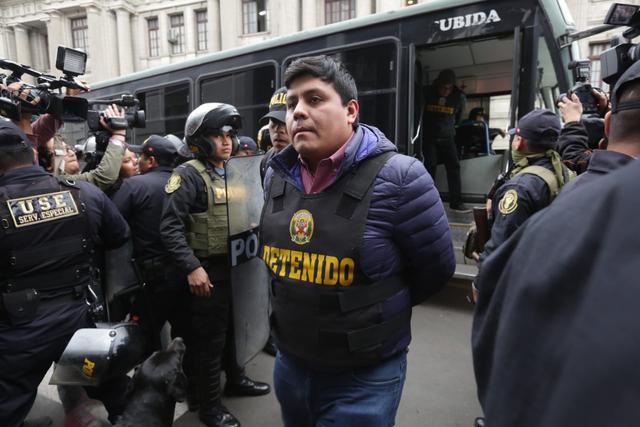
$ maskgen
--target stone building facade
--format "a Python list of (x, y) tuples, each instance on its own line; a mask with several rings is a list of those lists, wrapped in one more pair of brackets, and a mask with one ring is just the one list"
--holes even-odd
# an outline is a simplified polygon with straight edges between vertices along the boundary
[(0, 58), (11, 59), (42, 71), (55, 72), (55, 58), (57, 46), (62, 45), (80, 49), (88, 53), (87, 73), (84, 78), (90, 83), (190, 58), (316, 27), (329, 23), (412, 5), (419, 0), (1, 0), (0, 5)]

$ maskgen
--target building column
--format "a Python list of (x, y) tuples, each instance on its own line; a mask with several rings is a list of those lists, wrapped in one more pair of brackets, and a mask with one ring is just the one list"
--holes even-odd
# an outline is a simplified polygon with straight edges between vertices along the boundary
[(356, 17), (366, 16), (371, 14), (372, 13), (371, 9), (372, 3), (371, 5), (371, 0), (357, 0), (356, 3)]
[(207, 0), (207, 12), (208, 46), (208, 51), (217, 51), (221, 50), (221, 35), (220, 31), (221, 26), (220, 19), (220, 4), (219, 0)]
[(8, 41), (7, 30), (4, 26), (0, 26), (0, 58), (9, 59), (11, 59), (9, 54)]
[(185, 6), (183, 14), (185, 34), (185, 54), (189, 55), (195, 53), (196, 49), (196, 30), (195, 13), (192, 6)]
[(33, 62), (31, 52), (29, 40), (29, 33), (27, 28), (19, 24), (13, 26), (15, 36), (16, 50), (16, 61), (21, 64), (33, 66)]
[(57, 48), (59, 45), (66, 46), (63, 28), (63, 18), (58, 12), (50, 12), (46, 23), (47, 29), (48, 42), (49, 60), (50, 63), (49, 70), (56, 70), (56, 62)]
[(119, 71), (120, 75), (132, 73), (134, 71), (133, 64), (133, 59), (131, 29), (130, 13), (126, 10), (122, 9), (117, 9), (116, 12), (117, 37), (119, 66)]
[(316, 0), (302, 0), (302, 31), (314, 28), (317, 26), (317, 13)]
[(88, 39), (88, 51), (86, 52), (88, 57), (88, 67), (91, 77), (91, 81), (95, 82), (103, 80), (105, 76), (109, 74), (108, 69), (109, 64), (108, 61), (112, 61), (116, 59), (109, 56), (105, 44), (106, 43), (105, 36), (110, 31), (105, 27), (109, 24), (102, 20), (101, 11), (97, 7), (91, 6), (86, 7)]

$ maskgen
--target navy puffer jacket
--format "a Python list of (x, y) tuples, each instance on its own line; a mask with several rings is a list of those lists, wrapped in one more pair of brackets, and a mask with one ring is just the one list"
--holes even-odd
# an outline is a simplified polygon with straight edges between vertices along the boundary
[[(456, 264), (449, 226), (441, 200), (432, 179), (420, 161), (404, 155), (395, 155), (386, 162), (375, 179), (373, 194), (364, 232), (360, 264), (365, 274), (374, 280), (379, 280), (405, 271), (412, 287), (400, 292), (385, 303), (383, 317), (390, 317), (408, 304), (416, 304), (442, 289), (454, 272)], [(366, 158), (390, 151), (397, 151), (395, 145), (387, 139), (385, 135), (375, 127), (360, 124), (354, 136), (348, 143), (343, 161), (336, 177), (341, 177)], [(269, 187), (272, 174), (277, 173), (297, 188), (304, 192), (297, 152), (290, 145), (270, 161), (265, 180), (265, 188)], [(390, 355), (406, 347), (410, 340), (410, 331), (405, 331), (388, 349)]]

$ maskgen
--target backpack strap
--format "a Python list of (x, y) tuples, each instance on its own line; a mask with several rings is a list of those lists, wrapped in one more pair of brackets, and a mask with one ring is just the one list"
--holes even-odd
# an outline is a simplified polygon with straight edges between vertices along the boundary
[(546, 168), (542, 166), (536, 165), (532, 165), (524, 168), (514, 176), (518, 176), (524, 174), (530, 174), (535, 175), (542, 179), (547, 185), (550, 191), (551, 199), (552, 201), (558, 194), (561, 186), (560, 186), (557, 178), (555, 173)]

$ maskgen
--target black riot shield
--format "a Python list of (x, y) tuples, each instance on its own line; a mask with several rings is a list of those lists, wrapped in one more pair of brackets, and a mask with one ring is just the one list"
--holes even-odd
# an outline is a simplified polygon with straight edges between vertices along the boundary
[(233, 314), (233, 327), (235, 338), (236, 359), (239, 366), (243, 366), (264, 348), (270, 332), (269, 317), (270, 312), (269, 273), (258, 253), (259, 247), (258, 229), (264, 198), (260, 174), (260, 162), (264, 155), (233, 157), (225, 163), (229, 226), (229, 253), (230, 259)]
[[(130, 240), (118, 249), (105, 251), (105, 264), (103, 285), (107, 303), (109, 308), (118, 297), (129, 293), (138, 288), (140, 284), (132, 259), (133, 253), (133, 242)], [(109, 320), (114, 321), (122, 320), (118, 314), (112, 319), (113, 313), (109, 312)]]

